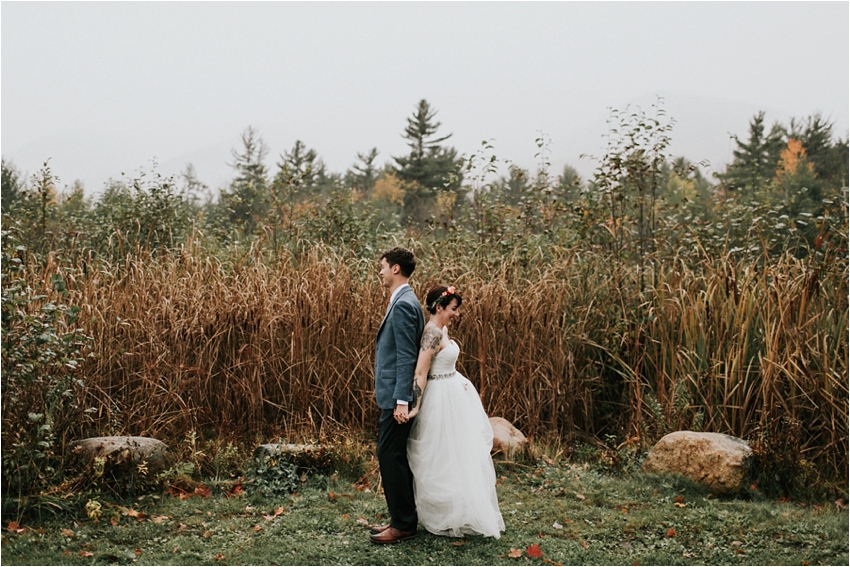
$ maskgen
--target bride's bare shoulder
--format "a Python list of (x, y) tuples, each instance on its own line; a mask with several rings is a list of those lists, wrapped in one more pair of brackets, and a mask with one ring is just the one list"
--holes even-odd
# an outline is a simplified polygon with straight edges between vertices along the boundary
[(424, 329), (421, 341), (421, 350), (433, 350), (431, 349), (439, 350), (443, 337), (443, 333), (435, 325), (427, 324)]

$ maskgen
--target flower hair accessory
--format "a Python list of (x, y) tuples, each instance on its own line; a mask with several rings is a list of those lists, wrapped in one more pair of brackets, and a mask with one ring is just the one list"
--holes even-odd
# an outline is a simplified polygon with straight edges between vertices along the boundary
[(429, 306), (429, 311), (436, 309), (436, 306), (443, 301), (443, 299), (456, 293), (456, 288), (453, 286), (449, 286), (446, 290), (442, 292), (440, 296), (432, 302)]

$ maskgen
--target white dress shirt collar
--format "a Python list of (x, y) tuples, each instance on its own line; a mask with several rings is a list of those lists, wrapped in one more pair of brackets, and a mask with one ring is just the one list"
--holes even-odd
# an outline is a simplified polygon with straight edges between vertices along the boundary
[(400, 293), (406, 288), (410, 288), (409, 284), (408, 283), (404, 283), (394, 290), (390, 297), (388, 308), (392, 304), (394, 300), (397, 296)]

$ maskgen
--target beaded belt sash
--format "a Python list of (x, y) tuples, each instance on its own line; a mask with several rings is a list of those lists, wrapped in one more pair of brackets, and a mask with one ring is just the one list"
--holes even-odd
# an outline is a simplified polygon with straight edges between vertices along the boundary
[(428, 375), (427, 379), (429, 380), (433, 380), (449, 378), (455, 375), (455, 371), (447, 373), (432, 375)]

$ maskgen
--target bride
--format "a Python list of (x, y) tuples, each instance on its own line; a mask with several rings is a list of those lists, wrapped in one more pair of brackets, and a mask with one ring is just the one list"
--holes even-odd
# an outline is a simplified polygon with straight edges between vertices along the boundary
[(472, 383), (454, 368), (460, 351), (457, 343), (449, 338), (447, 328), (457, 318), (462, 299), (453, 287), (439, 285), (431, 289), (426, 297), (426, 307), (431, 316), (424, 329), (414, 380), (414, 402), (409, 417), (415, 416), (407, 445), (409, 463), (413, 473), (415, 502), (420, 523), (431, 533), (444, 536), (481, 535), (499, 538), (506, 527), (499, 510), (495, 487), (495, 470), (490, 454), (493, 438), (493, 431), (478, 394)]

